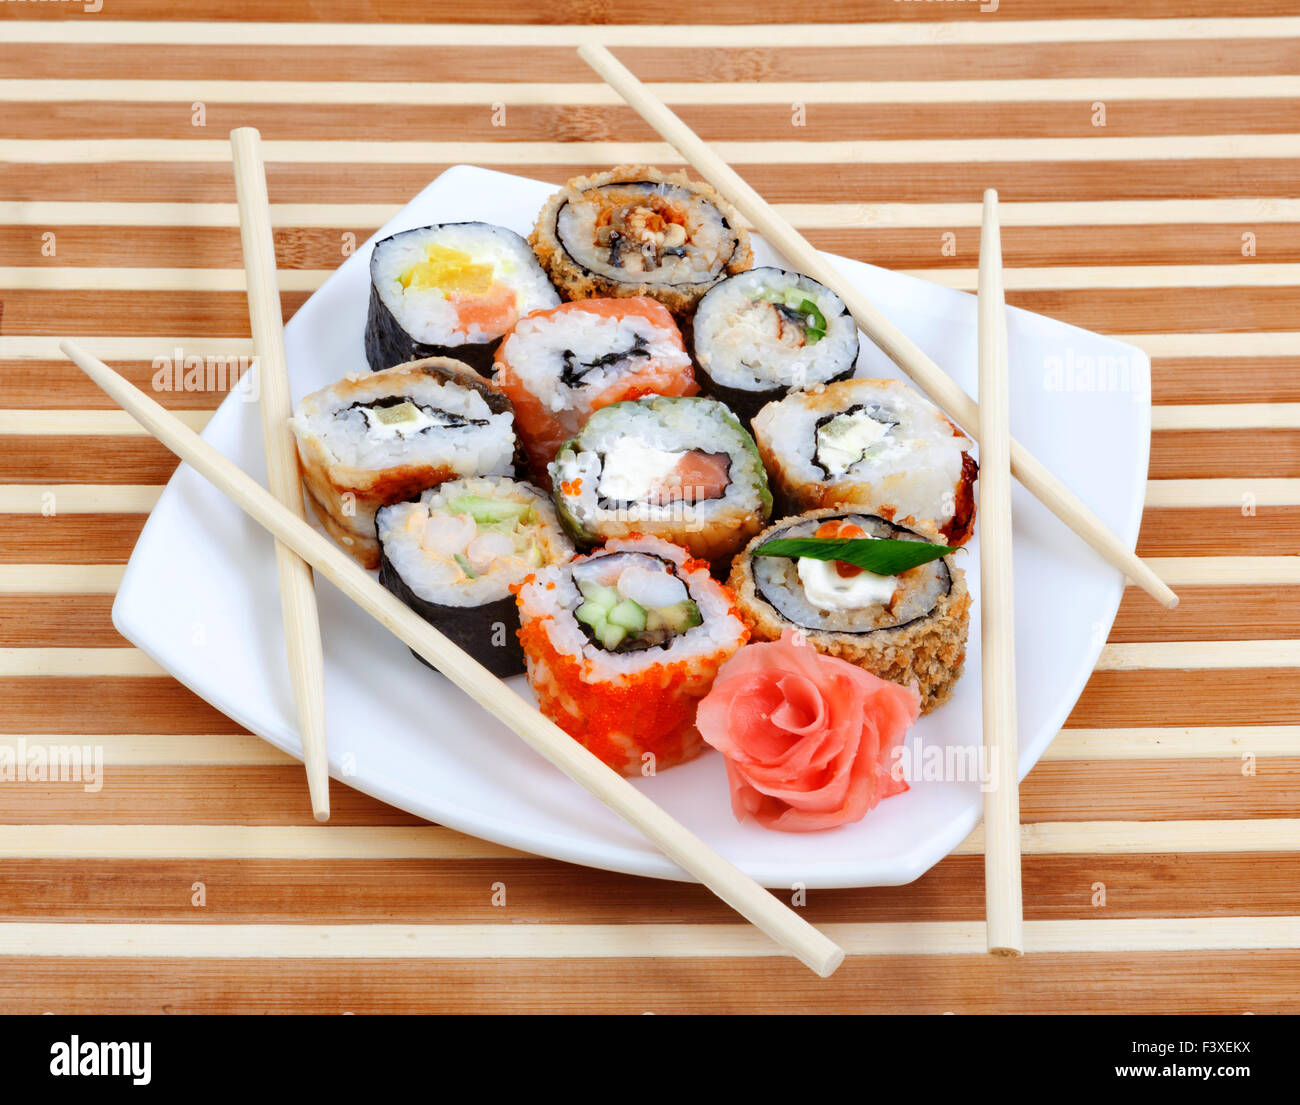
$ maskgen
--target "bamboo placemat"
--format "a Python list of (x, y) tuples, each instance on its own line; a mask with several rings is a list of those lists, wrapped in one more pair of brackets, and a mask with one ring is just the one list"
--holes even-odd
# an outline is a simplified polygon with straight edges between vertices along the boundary
[[(1248, 18), (1205, 0), (1134, 5), (1102, 0), (860, 4), (829, 0), (814, 12), (828, 24), (761, 25), (762, 9), (739, 1), (689, 6), (686, 26), (640, 26), (615, 12), (597, 29), (580, 0), (537, 4), (504, 0), (487, 14), (446, 3), (332, 1), (300, 4), (89, 2), (0, 5), (0, 750), (85, 745), (103, 754), (103, 784), (0, 780), (0, 1007), (6, 1011), (584, 1011), (1295, 1012), (1300, 956), (1300, 234), (1300, 3), (1264, 0)], [(915, 884), (899, 888), (807, 892), (803, 909), (851, 952), (829, 982), (780, 957), (700, 888), (607, 874), (528, 857), (421, 822), (335, 783), (333, 822), (313, 824), (301, 768), (195, 698), (117, 636), (108, 617), (120, 571), (173, 461), (56, 353), (68, 335), (149, 387), (159, 357), (250, 352), (227, 131), (254, 124), (264, 135), (286, 317), (356, 244), (450, 164), (471, 162), (558, 182), (607, 163), (677, 161), (572, 52), (586, 38), (603, 40), (821, 247), (973, 290), (982, 188), (1000, 191), (1008, 302), (1138, 343), (1151, 354), (1154, 425), (1147, 506), (1139, 545), (1183, 596), (1172, 614), (1129, 589), (1093, 679), (1022, 794), (1026, 959), (1007, 963), (985, 957), (980, 834)], [(221, 394), (172, 390), (158, 397), (200, 427)]]

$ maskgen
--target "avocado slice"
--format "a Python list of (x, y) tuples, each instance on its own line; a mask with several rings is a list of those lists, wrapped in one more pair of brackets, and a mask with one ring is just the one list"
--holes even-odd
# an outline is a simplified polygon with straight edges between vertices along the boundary
[(471, 494), (464, 494), (451, 499), (447, 505), (448, 509), (455, 514), (470, 514), (478, 524), (487, 524), (526, 519), (526, 515), (533, 510), (532, 504), (495, 499)]

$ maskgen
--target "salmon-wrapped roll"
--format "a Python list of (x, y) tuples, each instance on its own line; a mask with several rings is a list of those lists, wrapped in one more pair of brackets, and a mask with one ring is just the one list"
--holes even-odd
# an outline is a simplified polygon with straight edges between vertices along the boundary
[(518, 431), (526, 449), (535, 481), (549, 488), (547, 468), (561, 445), (580, 430), (594, 411), (617, 402), (652, 395), (690, 396), (698, 391), (682, 335), (667, 308), (647, 297), (587, 299), (532, 313), (514, 326), (497, 350), (494, 380), (514, 404)]
[(707, 563), (691, 558), (686, 550), (660, 538), (643, 537), (611, 541), (603, 548), (570, 563), (542, 568), (519, 589), (520, 634), (529, 682), (544, 714), (614, 769), (626, 775), (651, 774), (695, 757), (703, 746), (695, 720), (698, 703), (709, 690), (720, 665), (746, 642), (748, 631), (736, 612), (730, 592), (711, 577)]

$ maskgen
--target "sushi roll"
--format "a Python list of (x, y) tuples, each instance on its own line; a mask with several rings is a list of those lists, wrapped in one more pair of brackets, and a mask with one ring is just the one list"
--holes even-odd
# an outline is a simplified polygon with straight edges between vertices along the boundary
[(625, 775), (652, 774), (695, 757), (704, 746), (695, 722), (698, 701), (708, 692), (720, 665), (743, 645), (749, 633), (735, 611), (731, 594), (710, 576), (708, 564), (692, 559), (685, 549), (656, 537), (615, 540), (588, 556), (537, 571), (517, 592), (528, 679), (543, 713), (611, 767)]
[(646, 297), (581, 300), (531, 314), (516, 324), (498, 349), (493, 379), (514, 404), (518, 431), (528, 454), (534, 478), (549, 487), (547, 468), (561, 444), (579, 431), (593, 411), (618, 401), (649, 395), (694, 395), (698, 390), (680, 332), (670, 313), (659, 302)]
[(363, 376), (351, 376), (301, 399), (292, 421), (308, 497), (326, 529), (367, 568), (379, 567), (381, 550), (374, 531), (377, 508), (408, 499), (425, 489), (455, 478), (477, 475), (516, 475), (518, 446), (509, 399), (463, 363), (447, 358), (429, 358)]
[(504, 477), (476, 477), (449, 481), (423, 492), (416, 500), (382, 506), (376, 513), (377, 540), (381, 548), (380, 583), (500, 678), (524, 672), (523, 654), (518, 640), (519, 618), (513, 590), (538, 568), (571, 560), (574, 551), (545, 492)]
[(753, 421), (753, 432), (781, 503), (792, 513), (826, 506), (852, 506), (907, 527), (934, 529), (949, 546), (965, 545), (973, 531), (975, 516), (974, 486), (979, 468), (971, 452), (974, 444), (928, 400), (899, 380), (849, 379), (805, 392), (796, 392), (763, 408)]
[(431, 355), (458, 358), (485, 375), (491, 372), (492, 351), (503, 334), (523, 315), (561, 302), (525, 240), (513, 231), (486, 223), (469, 222), (436, 225), (400, 232), (376, 243), (370, 261), (371, 292), (365, 334), (366, 359), (374, 372)]
[(858, 327), (839, 296), (808, 276), (767, 266), (727, 278), (708, 291), (700, 301), (690, 326), (692, 351), (705, 392), (727, 403), (747, 426), (764, 404), (781, 398), (790, 391), (846, 378), (853, 374), (859, 350)]
[(557, 510), (578, 545), (586, 548), (633, 534), (650, 534), (683, 544), (697, 557), (718, 563), (733, 555), (770, 518), (772, 501), (764, 468), (752, 438), (723, 404), (707, 398), (654, 397), (614, 404), (594, 412), (580, 433), (560, 448), (550, 468)]
[(652, 296), (677, 315), (689, 311), (709, 288), (726, 276), (747, 270), (753, 264), (749, 238), (732, 207), (709, 185), (690, 181), (684, 173), (668, 174), (649, 166), (624, 166), (571, 181), (544, 205), (529, 240), (544, 268), (567, 298)]
[(729, 581), (741, 615), (757, 640), (779, 640), (783, 630), (795, 629), (819, 652), (844, 659), (881, 678), (919, 689), (923, 714), (948, 701), (964, 667), (970, 603), (963, 571), (952, 563), (951, 555), (913, 567), (895, 576), (882, 576), (839, 561), (754, 555), (756, 548), (774, 539), (816, 537), (843, 539), (868, 537), (927, 542), (928, 537), (875, 516), (828, 508), (780, 521), (752, 541), (735, 561)]

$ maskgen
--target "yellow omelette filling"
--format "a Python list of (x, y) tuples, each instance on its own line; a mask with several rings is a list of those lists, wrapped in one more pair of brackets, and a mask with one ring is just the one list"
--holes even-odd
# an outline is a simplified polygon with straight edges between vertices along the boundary
[(404, 289), (436, 289), (447, 295), (481, 296), (489, 290), (494, 280), (494, 265), (475, 262), (471, 254), (436, 244), (429, 244), (426, 248), (427, 260), (415, 264), (400, 275), (399, 281)]

